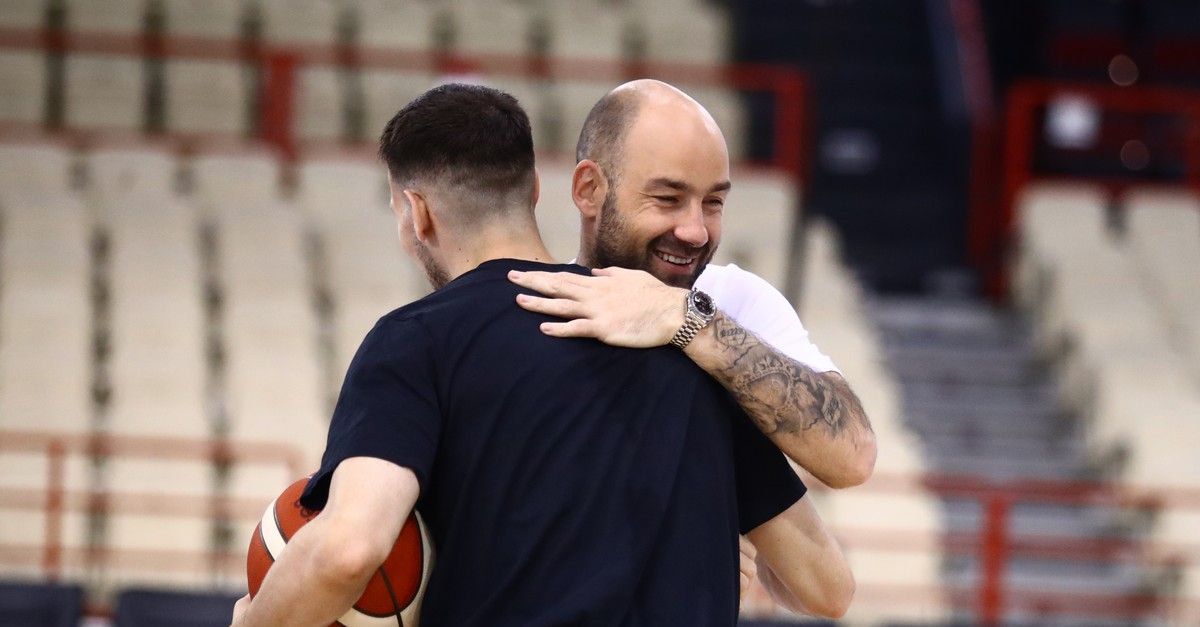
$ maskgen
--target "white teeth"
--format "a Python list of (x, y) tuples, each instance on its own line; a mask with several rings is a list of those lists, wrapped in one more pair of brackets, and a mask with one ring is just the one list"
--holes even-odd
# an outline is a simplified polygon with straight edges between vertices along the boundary
[(692, 263), (693, 259), (674, 256), (659, 251), (655, 251), (655, 254), (662, 259), (670, 263), (678, 265), (687, 265)]

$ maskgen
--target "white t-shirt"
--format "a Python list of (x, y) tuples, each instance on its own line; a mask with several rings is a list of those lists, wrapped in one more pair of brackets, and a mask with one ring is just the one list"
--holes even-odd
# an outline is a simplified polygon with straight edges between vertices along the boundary
[(832, 360), (820, 351), (810, 339), (794, 308), (780, 292), (764, 279), (733, 264), (725, 265), (709, 264), (695, 283), (696, 288), (709, 294), (718, 308), (768, 344), (817, 372), (839, 372)]

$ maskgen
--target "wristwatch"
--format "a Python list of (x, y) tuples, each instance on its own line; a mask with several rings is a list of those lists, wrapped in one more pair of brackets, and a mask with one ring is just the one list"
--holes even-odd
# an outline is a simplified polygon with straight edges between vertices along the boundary
[(669, 343), (681, 349), (688, 345), (700, 331), (708, 325), (714, 318), (716, 310), (711, 297), (705, 293), (694, 288), (689, 292), (686, 303), (685, 321), (671, 339)]

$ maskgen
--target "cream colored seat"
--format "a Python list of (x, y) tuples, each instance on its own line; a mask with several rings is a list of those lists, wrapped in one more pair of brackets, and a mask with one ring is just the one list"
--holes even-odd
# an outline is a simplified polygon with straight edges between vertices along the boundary
[(195, 198), (202, 214), (210, 216), (225, 212), (240, 212), (273, 205), (279, 201), (281, 170), (279, 159), (272, 153), (264, 149), (254, 150), (204, 153), (195, 157), (191, 165), (191, 171)]
[(166, 31), (169, 35), (218, 39), (235, 39), (239, 34), (244, 12), (244, 0), (163, 0), (164, 6)]
[(66, 0), (65, 7), (67, 28), (71, 31), (85, 33), (100, 33), (133, 36), (142, 32), (145, 16), (145, 3), (126, 0)]
[(736, 171), (732, 177), (733, 187), (728, 194), (723, 213), (721, 242), (714, 260), (718, 263), (733, 263), (762, 277), (781, 291), (785, 291), (794, 222), (798, 201), (795, 185), (788, 177), (774, 173), (745, 171)]
[(46, 68), (46, 59), (40, 52), (6, 51), (0, 54), (0, 122), (34, 125), (38, 125), (45, 121)]
[(65, 64), (65, 122), (68, 127), (78, 129), (116, 131), (137, 131), (143, 128), (145, 101), (143, 75), (143, 64), (140, 58), (122, 55), (88, 54), (72, 54), (67, 56)]
[(217, 61), (194, 59), (168, 59), (165, 63), (165, 125), (168, 130), (178, 133), (240, 137), (245, 135), (251, 127), (249, 89), (247, 69), (235, 61)]

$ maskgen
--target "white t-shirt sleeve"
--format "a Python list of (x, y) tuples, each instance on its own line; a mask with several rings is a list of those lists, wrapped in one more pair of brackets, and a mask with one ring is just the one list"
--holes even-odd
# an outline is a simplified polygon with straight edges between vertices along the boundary
[(794, 308), (780, 292), (764, 279), (733, 264), (721, 266), (710, 264), (696, 282), (696, 287), (710, 295), (718, 307), (742, 326), (784, 354), (818, 372), (840, 372), (830, 358), (821, 352), (810, 339)]

